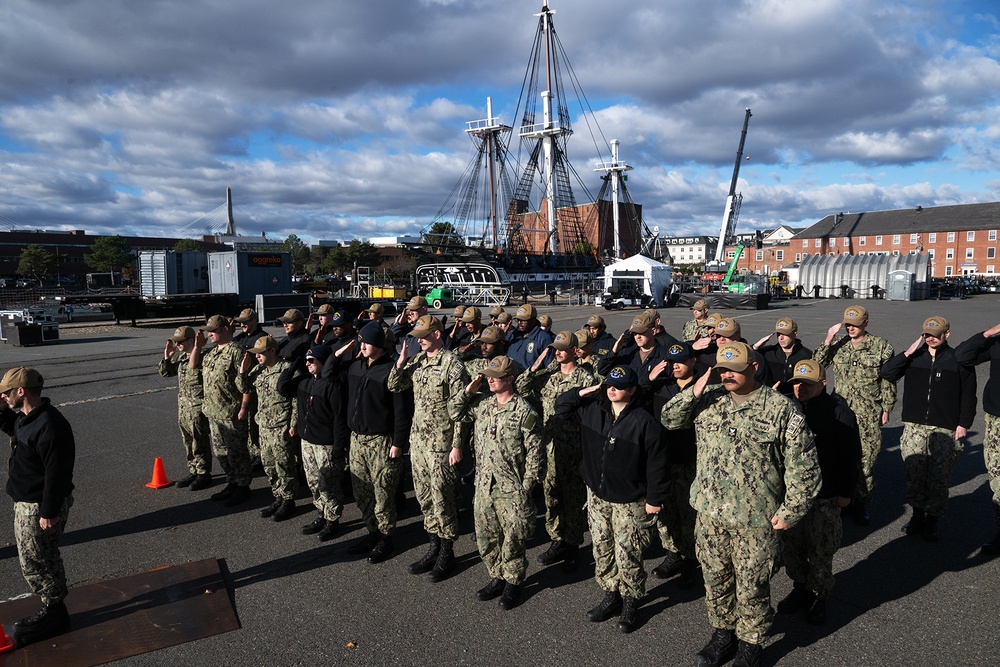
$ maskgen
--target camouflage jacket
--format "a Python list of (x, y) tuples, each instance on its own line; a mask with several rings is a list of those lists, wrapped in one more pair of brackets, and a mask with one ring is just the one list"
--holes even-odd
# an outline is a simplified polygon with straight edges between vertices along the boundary
[(254, 420), (262, 428), (288, 428), (297, 424), (297, 402), (295, 398), (282, 396), (277, 389), (278, 379), (286, 369), (293, 367), (294, 360), (279, 360), (269, 369), (263, 363), (253, 367), (245, 374), (237, 375), (236, 385), (243, 394), (255, 394), (257, 401), (257, 407)]
[(707, 336), (710, 328), (703, 324), (699, 324), (697, 320), (691, 319), (685, 323), (682, 332), (682, 340), (687, 341), (692, 341)]
[(575, 413), (561, 416), (555, 416), (555, 402), (557, 397), (568, 390), (583, 388), (595, 384), (593, 373), (587, 367), (578, 366), (567, 377), (561, 373), (559, 362), (553, 361), (546, 367), (533, 372), (529, 371), (518, 376), (515, 385), (517, 392), (528, 399), (537, 410), (540, 406), (544, 421), (543, 433), (546, 440), (558, 437), (577, 438), (579, 433), (579, 420)]
[(185, 352), (176, 352), (168, 359), (161, 359), (157, 368), (158, 373), (164, 377), (178, 377), (178, 406), (180, 410), (193, 409), (201, 409), (204, 396), (202, 372), (202, 368), (193, 369), (189, 367), (189, 354)]
[(606, 356), (593, 351), (592, 353), (586, 360), (578, 359), (578, 366), (588, 369), (594, 377), (594, 383), (601, 382), (606, 378), (598, 372), (598, 368), (600, 361)]
[(540, 421), (536, 412), (524, 398), (515, 394), (506, 404), (501, 406), (494, 395), (468, 394), (463, 390), (450, 398), (448, 404), (449, 417), (455, 421), (472, 422), (474, 431), (473, 444), (476, 454), (476, 491), (488, 493), (494, 485), (504, 493), (514, 493), (531, 490), (541, 476), (542, 458)]
[(895, 353), (889, 341), (869, 333), (859, 345), (853, 345), (848, 336), (842, 336), (828, 345), (820, 345), (813, 354), (813, 359), (825, 367), (833, 365), (835, 392), (845, 398), (854, 412), (869, 411), (876, 407), (879, 412), (891, 412), (896, 400), (896, 384), (880, 378), (880, 369)]
[(235, 384), (244, 352), (237, 344), (230, 343), (222, 346), (215, 346), (205, 353), (201, 362), (203, 377), (204, 394), (203, 413), (211, 420), (221, 422), (236, 420), (242, 400), (242, 393)]
[(716, 521), (736, 527), (767, 527), (775, 514), (790, 525), (799, 522), (809, 510), (820, 489), (822, 480), (814, 438), (803, 416), (790, 399), (764, 385), (738, 406), (722, 385), (709, 385), (700, 399), (695, 398), (693, 386), (683, 390), (667, 403), (661, 414), (661, 424), (672, 430), (694, 426), (697, 444), (697, 474), (691, 487), (690, 504), (695, 510)]
[(434, 357), (429, 357), (422, 351), (408, 361), (401, 370), (394, 365), (388, 376), (387, 384), (390, 391), (399, 393), (412, 388), (414, 397), (414, 413), (410, 436), (411, 449), (422, 448), (437, 452), (443, 452), (462, 447), (462, 432), (449, 418), (447, 404), (449, 398), (463, 392), (470, 380), (462, 362), (456, 353), (442, 348)]

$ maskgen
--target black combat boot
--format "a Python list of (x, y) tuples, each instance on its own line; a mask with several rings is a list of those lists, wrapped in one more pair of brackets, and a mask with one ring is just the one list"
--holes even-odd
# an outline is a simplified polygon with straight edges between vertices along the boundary
[(318, 540), (322, 542), (326, 542), (334, 538), (339, 533), (339, 520), (328, 521), (328, 520), (319, 532), (317, 536)]
[(587, 612), (587, 619), (592, 622), (603, 622), (620, 613), (622, 608), (622, 599), (620, 595), (617, 591), (606, 591), (604, 597), (598, 606), (592, 609)]
[(250, 498), (251, 494), (250, 488), (247, 486), (237, 485), (231, 495), (223, 501), (223, 507), (233, 507), (243, 503)]
[(224, 501), (234, 494), (238, 487), (235, 483), (230, 482), (221, 490), (211, 495), (210, 498), (213, 501)]
[(455, 568), (455, 562), (453, 550), (453, 541), (449, 539), (441, 539), (440, 548), (436, 561), (428, 576), (429, 580), (434, 583), (440, 582), (452, 574)]
[(927, 515), (925, 522), (921, 531), (921, 537), (928, 542), (935, 542), (939, 541), (938, 526), (939, 517), (930, 515)]
[(375, 546), (379, 538), (379, 533), (375, 532), (370, 532), (347, 549), (347, 553), (351, 555), (359, 555), (369, 553)]
[(734, 662), (732, 667), (760, 667), (761, 661), (762, 646), (748, 643), (743, 641), (739, 641)]
[(911, 519), (902, 527), (902, 531), (908, 535), (917, 535), (923, 531), (927, 518), (923, 508), (914, 507), (912, 513)]
[(487, 601), (492, 600), (498, 597), (503, 593), (507, 583), (502, 578), (493, 578), (482, 588), (476, 592), (476, 598), (480, 601)]
[(33, 615), (18, 621), (14, 624), (14, 634), (13, 638), (18, 646), (23, 646), (50, 638), (66, 632), (70, 626), (70, 620), (67, 608), (63, 602), (59, 602), (44, 607)]
[(546, 551), (541, 554), (538, 559), (540, 564), (547, 566), (563, 560), (570, 547), (569, 543), (559, 540), (553, 540), (550, 544)]
[(691, 558), (683, 558), (681, 573), (678, 582), (678, 586), (683, 589), (690, 589), (703, 585), (701, 566), (697, 559)]
[(639, 602), (637, 598), (626, 596), (622, 596), (622, 607), (618, 625), (618, 629), (625, 634), (631, 633), (635, 629), (637, 622), (637, 611), (639, 606)]
[(700, 652), (695, 655), (695, 667), (716, 667), (727, 662), (737, 653), (737, 641), (733, 630), (715, 629), (710, 640)]
[(268, 518), (274, 515), (277, 511), (282, 503), (282, 499), (275, 498), (273, 502), (269, 506), (265, 507), (260, 510), (260, 514), (261, 518)]
[(441, 538), (434, 534), (429, 534), (429, 548), (422, 558), (409, 566), (410, 573), (416, 575), (423, 574), (429, 572), (435, 565), (440, 548), (441, 542)]
[(510, 610), (517, 606), (520, 602), (521, 594), (521, 586), (507, 582), (503, 590), (503, 594), (498, 604), (501, 609), (505, 610)]
[(778, 613), (785, 614), (791, 614), (807, 608), (813, 603), (813, 594), (808, 590), (804, 584), (795, 583), (791, 592), (777, 604), (776, 609)]
[(282, 500), (273, 515), (272, 520), (276, 522), (281, 522), (294, 516), (296, 512), (296, 506), (294, 500)]
[(1000, 505), (994, 504), (993, 505), (995, 520), (998, 530), (992, 541), (982, 545), (981, 549), (981, 553), (991, 557), (1000, 555)]
[(195, 480), (190, 484), (190, 490), (193, 491), (201, 490), (211, 486), (213, 482), (212, 475), (209, 473), (203, 473), (197, 475)]
[(305, 535), (311, 535), (320, 532), (325, 526), (327, 522), (325, 518), (321, 515), (318, 515), (313, 521), (301, 527), (301, 533)]
[(825, 623), (826, 615), (826, 599), (821, 597), (816, 596), (811, 604), (806, 611), (806, 618), (809, 623), (815, 625), (821, 625)]
[(388, 559), (394, 552), (391, 536), (379, 534), (377, 541), (367, 559), (370, 564), (378, 564)]
[(192, 473), (181, 479), (176, 482), (176, 488), (184, 488), (188, 487), (196, 480), (198, 476)]
[(678, 553), (668, 550), (665, 558), (652, 572), (655, 577), (659, 579), (668, 579), (681, 571), (683, 565), (682, 558)]

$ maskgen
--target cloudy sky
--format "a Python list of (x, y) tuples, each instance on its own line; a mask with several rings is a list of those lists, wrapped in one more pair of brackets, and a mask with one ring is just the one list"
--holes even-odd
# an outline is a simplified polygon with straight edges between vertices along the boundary
[[(88, 232), (197, 237), (220, 223), (226, 187), (233, 187), (237, 222), (243, 232), (338, 240), (419, 232), (438, 213), (471, 157), (465, 122), (484, 117), (486, 95), (493, 96), (495, 113), (512, 123), (542, 0), (266, 0), (6, 0), (0, 7), (0, 229), (84, 229)], [(638, 0), (551, 0), (557, 32), (606, 138), (621, 140), (621, 158), (635, 167), (628, 184), (648, 223), (666, 233), (717, 233), (746, 107), (753, 108), (739, 188), (744, 197), (739, 231), (784, 224), (805, 226), (830, 213), (1000, 200), (1000, 10), (995, 2), (964, 0)], [(568, 154), (594, 194), (599, 190), (592, 140), (575, 135)]]

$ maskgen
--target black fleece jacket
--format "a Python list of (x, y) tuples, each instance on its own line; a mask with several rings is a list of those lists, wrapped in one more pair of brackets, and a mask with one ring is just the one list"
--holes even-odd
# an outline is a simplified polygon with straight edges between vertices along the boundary
[(959, 363), (955, 350), (945, 343), (936, 350), (936, 355), (933, 359), (926, 347), (921, 347), (910, 358), (903, 352), (895, 355), (881, 367), (880, 377), (894, 383), (904, 378), (904, 391), (902, 403), (902, 421), (939, 427), (952, 430), (959, 426), (970, 428), (974, 420), (976, 405), (976, 375), (972, 369)]
[(582, 399), (577, 388), (556, 397), (555, 415), (566, 415), (575, 412), (580, 416), (582, 453), (581, 473), (584, 481), (594, 494), (607, 502), (628, 503), (643, 499), (650, 505), (661, 506), (667, 500), (669, 459), (667, 449), (660, 436), (661, 425), (633, 400), (615, 420), (609, 402), (600, 392)]
[(71, 493), (74, 487), (72, 479), (75, 460), (75, 442), (71, 426), (59, 411), (51, 405), (48, 397), (42, 397), (40, 405), (27, 414), (16, 412), (6, 407), (0, 413), (0, 429), (15, 439), (10, 457), (6, 492), (16, 502), (40, 503), (39, 513), (42, 518), (51, 519), (58, 516), (64, 501)]
[(822, 485), (817, 498), (852, 497), (856, 488), (860, 471), (862, 453), (860, 435), (855, 415), (841, 396), (824, 392), (803, 405), (807, 425), (814, 434), (822, 477)]
[(990, 363), (988, 379), (983, 392), (983, 408), (986, 413), (995, 416), (1000, 416), (1000, 371), (1000, 337), (985, 338), (985, 331), (976, 334), (959, 345), (956, 349), (956, 356), (959, 364), (966, 366), (975, 366), (986, 362)]

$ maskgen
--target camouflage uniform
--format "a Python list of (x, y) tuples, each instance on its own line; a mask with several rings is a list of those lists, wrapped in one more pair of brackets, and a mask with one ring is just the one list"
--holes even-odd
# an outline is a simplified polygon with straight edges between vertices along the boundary
[(681, 429), (693, 423), (697, 437), (697, 475), (691, 487), (691, 505), (698, 513), (696, 528), (696, 554), (703, 567), (709, 621), (715, 629), (735, 630), (737, 638), (750, 644), (763, 645), (775, 613), (770, 604), (770, 580), (776, 570), (781, 538), (769, 523), (775, 515), (793, 526), (806, 515), (820, 489), (821, 476), (813, 435), (791, 400), (764, 386), (737, 404), (721, 385), (708, 386), (699, 400), (690, 387), (682, 391), (667, 404), (664, 416), (667, 429)]
[(643, 562), (642, 555), (650, 543), (653, 526), (656, 520), (655, 515), (647, 514), (645, 508), (645, 499), (626, 503), (616, 503), (603, 500), (588, 488), (587, 494), (589, 525), (595, 561), (595, 578), (602, 590), (609, 592), (617, 591), (621, 596), (638, 599), (644, 595), (647, 575)]
[(579, 359), (578, 357), (577, 363), (579, 367), (587, 369), (594, 377), (594, 383), (603, 382), (604, 378), (598, 371), (598, 366), (600, 362), (604, 357), (596, 352), (592, 352), (592, 354), (585, 359)]
[(687, 341), (693, 341), (699, 338), (708, 337), (711, 328), (702, 323), (700, 323), (695, 318), (686, 322), (682, 331), (682, 340)]
[(161, 359), (157, 368), (159, 374), (164, 377), (178, 376), (178, 422), (186, 455), (186, 460), (189, 472), (196, 475), (210, 474), (212, 469), (212, 449), (208, 422), (202, 411), (203, 395), (202, 372), (201, 368), (193, 369), (189, 367), (189, 354), (185, 352), (177, 352), (168, 359)]
[(478, 549), (491, 579), (502, 579), (510, 584), (519, 585), (523, 582), (527, 568), (525, 549), (528, 538), (534, 533), (535, 509), (530, 494), (541, 473), (541, 429), (537, 413), (523, 397), (515, 395), (504, 405), (500, 405), (495, 396), (481, 394), (469, 395), (463, 390), (449, 399), (448, 408), (451, 419), (473, 423), (473, 441), (477, 454), (474, 506), (475, 533)]
[(261, 460), (275, 498), (279, 500), (294, 500), (298, 490), (298, 480), (296, 460), (289, 429), (297, 423), (297, 403), (295, 399), (283, 396), (277, 391), (277, 382), (282, 373), (293, 366), (293, 362), (278, 360), (270, 369), (262, 363), (250, 369), (246, 375), (238, 374), (236, 380), (236, 388), (244, 394), (255, 393), (257, 406), (255, 419), (259, 428)]
[(834, 585), (833, 559), (841, 544), (843, 531), (840, 508), (837, 504), (837, 497), (817, 498), (812, 507), (803, 519), (784, 533), (783, 558), (787, 574), (797, 585), (804, 584), (806, 589), (820, 598), (828, 597)]
[(450, 397), (463, 392), (469, 381), (464, 365), (456, 354), (441, 348), (433, 358), (421, 351), (401, 370), (394, 365), (388, 376), (388, 386), (391, 392), (402, 392), (412, 388), (414, 396), (414, 412), (410, 437), (410, 454), (415, 493), (424, 518), (424, 527), (427, 533), (454, 541), (458, 535), (458, 478), (456, 470), (449, 462), (450, 449), (462, 447), (462, 430), (449, 419), (447, 409), (447, 402)]
[(690, 559), (696, 559), (695, 549), (694, 530), (697, 514), (690, 504), (690, 488), (696, 476), (696, 463), (671, 463), (670, 470), (669, 498), (657, 515), (656, 525), (663, 549)]
[(567, 391), (595, 385), (593, 374), (587, 368), (578, 366), (568, 375), (562, 375), (559, 362), (553, 361), (545, 368), (533, 373), (529, 371), (518, 376), (515, 386), (520, 394), (534, 398), (533, 402), (541, 405), (544, 425), (542, 430), (546, 465), (543, 488), (546, 510), (545, 526), (550, 539), (578, 547), (582, 544), (587, 525), (586, 506), (586, 488), (579, 470), (582, 458), (579, 417), (575, 413), (559, 416), (555, 415), (555, 399)]
[(835, 391), (844, 398), (856, 416), (862, 443), (862, 472), (856, 497), (861, 503), (868, 503), (874, 486), (873, 470), (882, 446), (881, 417), (883, 412), (890, 413), (896, 400), (896, 386), (892, 383), (879, 377), (881, 366), (895, 354), (890, 343), (884, 339), (868, 333), (863, 341), (855, 347), (846, 335), (828, 345), (820, 345), (815, 351), (812, 358), (825, 367), (833, 365)]
[(249, 488), (251, 481), (251, 461), (247, 445), (247, 423), (237, 419), (243, 395), (235, 385), (244, 351), (232, 342), (222, 346), (216, 345), (203, 355), (202, 362), (204, 393), (203, 412), (208, 421), (213, 451), (217, 457), (229, 483)]
[(389, 535), (395, 528), (397, 517), (395, 497), (402, 470), (402, 457), (393, 459), (388, 456), (393, 445), (393, 436), (381, 434), (368, 435), (352, 432), (349, 453), (349, 465), (352, 476), (354, 496), (364, 519), (369, 533), (377, 532), (383, 535)]
[(929, 516), (938, 517), (943, 516), (949, 494), (949, 483), (954, 466), (963, 447), (962, 442), (955, 440), (955, 430), (936, 426), (908, 422), (904, 422), (902, 435), (900, 441), (900, 452), (904, 462), (904, 473), (906, 485), (906, 501), (911, 507), (924, 509)]

